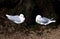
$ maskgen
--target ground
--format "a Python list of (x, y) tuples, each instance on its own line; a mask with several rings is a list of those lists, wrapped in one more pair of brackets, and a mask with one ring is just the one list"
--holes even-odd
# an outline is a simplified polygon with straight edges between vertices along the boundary
[(48, 28), (50, 29), (46, 29), (42, 32), (44, 33), (42, 34), (37, 33), (41, 31), (35, 31), (37, 32), (32, 31), (31, 30), (29, 34), (28, 32), (28, 36), (26, 33), (23, 33), (18, 31), (12, 34), (0, 34), (0, 39), (60, 39), (60, 27), (59, 27), (55, 29)]

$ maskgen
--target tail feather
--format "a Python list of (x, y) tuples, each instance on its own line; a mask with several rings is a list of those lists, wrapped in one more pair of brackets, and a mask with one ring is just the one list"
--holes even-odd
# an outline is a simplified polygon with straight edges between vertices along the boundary
[(56, 22), (56, 20), (53, 20), (49, 22), (44, 25), (47, 25), (53, 22)]
[(12, 16), (9, 16), (7, 13), (6, 16), (7, 18), (11, 18), (10, 17)]
[(52, 20), (51, 22), (56, 22), (56, 20)]
[(9, 16), (7, 13), (6, 16)]

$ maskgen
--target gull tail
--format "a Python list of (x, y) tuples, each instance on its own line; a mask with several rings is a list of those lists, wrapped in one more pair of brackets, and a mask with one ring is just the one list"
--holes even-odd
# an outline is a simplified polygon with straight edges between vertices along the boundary
[(9, 16), (7, 13), (6, 16)]
[(6, 14), (6, 17), (10, 18), (10, 15)]
[(56, 20), (52, 20), (51, 22), (56, 22)]
[(56, 20), (51, 20), (53, 21), (50, 21), (44, 25), (47, 25), (53, 22), (56, 22)]

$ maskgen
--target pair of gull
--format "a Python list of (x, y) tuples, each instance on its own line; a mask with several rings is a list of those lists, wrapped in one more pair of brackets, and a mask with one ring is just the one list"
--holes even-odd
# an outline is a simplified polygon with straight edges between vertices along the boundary
[[(20, 24), (24, 22), (25, 20), (25, 18), (23, 14), (12, 16), (14, 15), (10, 15), (6, 14), (7, 18), (13, 22), (17, 24)], [(47, 25), (53, 22), (56, 22), (56, 20), (51, 19), (44, 17), (40, 16), (42, 15), (37, 15), (35, 20), (36, 22), (37, 23), (43, 25)]]

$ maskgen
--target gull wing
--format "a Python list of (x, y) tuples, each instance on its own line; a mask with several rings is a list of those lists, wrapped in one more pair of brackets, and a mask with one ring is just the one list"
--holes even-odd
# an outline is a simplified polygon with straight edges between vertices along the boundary
[(20, 21), (20, 20), (19, 16), (9, 16), (8, 19), (12, 21)]
[(38, 20), (42, 23), (48, 23), (49, 19), (44, 17)]

